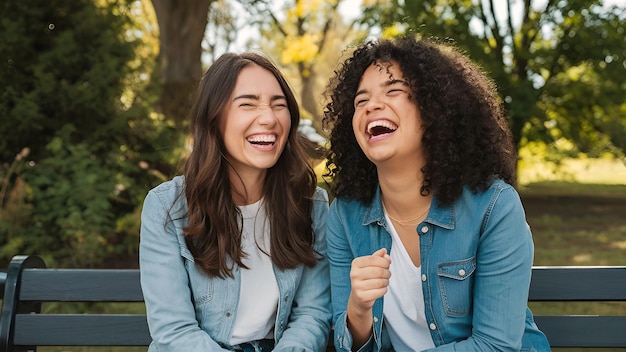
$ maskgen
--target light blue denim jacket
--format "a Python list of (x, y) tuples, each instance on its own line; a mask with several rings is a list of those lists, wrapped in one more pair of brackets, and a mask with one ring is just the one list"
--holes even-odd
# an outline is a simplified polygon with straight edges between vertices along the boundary
[[(519, 196), (515, 189), (501, 180), (496, 180), (486, 191), (475, 193), (466, 188), (457, 200), (450, 206), (440, 206), (435, 197), (426, 219), (415, 227), (420, 239), (422, 282), (426, 318), (436, 348), (427, 351), (550, 351), (547, 339), (535, 324), (527, 303), (534, 249), (531, 234)], [(331, 264), (331, 272), (334, 333), (334, 343), (337, 351), (351, 351), (352, 337), (346, 325), (346, 307), (351, 288), (349, 276), (352, 260), (357, 257), (371, 254), (384, 246), (389, 252), (393, 250), (389, 227), (385, 220), (379, 187), (370, 206), (356, 201), (337, 198), (331, 204), (328, 221), (328, 254)], [(374, 336), (359, 350), (366, 351), (392, 351), (383, 316), (383, 297), (377, 299), (373, 306)]]
[[(185, 243), (182, 229), (187, 225), (187, 218), (180, 218), (186, 213), (187, 207), (183, 191), (183, 177), (179, 176), (152, 189), (146, 197), (143, 206), (140, 239), (140, 262), (141, 284), (145, 300), (149, 328), (153, 341), (149, 348), (149, 352), (194, 352), (223, 351), (233, 349), (229, 343), (237, 310), (241, 277), (240, 268), (234, 267), (234, 278), (210, 278), (194, 263), (194, 259)], [(278, 311), (274, 329), (275, 351), (325, 351), (330, 331), (331, 308), (330, 303), (329, 265), (326, 255), (326, 219), (328, 211), (328, 195), (319, 187), (315, 192), (312, 216), (315, 239), (314, 249), (324, 256), (313, 269), (300, 264), (297, 268), (282, 271), (274, 267), (279, 293)]]

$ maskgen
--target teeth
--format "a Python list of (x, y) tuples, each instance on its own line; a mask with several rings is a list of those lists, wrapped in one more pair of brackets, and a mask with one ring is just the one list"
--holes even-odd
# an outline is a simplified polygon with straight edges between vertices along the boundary
[(387, 129), (391, 131), (395, 131), (397, 129), (397, 125), (387, 120), (374, 120), (367, 125), (367, 131), (369, 134), (373, 134), (372, 130), (377, 127), (382, 127)]
[(275, 135), (255, 135), (254, 136), (250, 136), (247, 140), (252, 143), (273, 143), (277, 140)]

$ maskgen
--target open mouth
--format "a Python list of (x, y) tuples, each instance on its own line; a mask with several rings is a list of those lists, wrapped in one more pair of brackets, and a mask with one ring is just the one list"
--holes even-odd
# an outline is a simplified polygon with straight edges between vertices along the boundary
[(370, 122), (367, 126), (367, 131), (366, 131), (370, 138), (392, 133), (397, 130), (398, 126), (391, 122), (387, 120), (377, 120)]
[(247, 138), (247, 141), (252, 144), (257, 145), (267, 146), (268, 145), (273, 145), (276, 141), (276, 136), (274, 135), (255, 135)]

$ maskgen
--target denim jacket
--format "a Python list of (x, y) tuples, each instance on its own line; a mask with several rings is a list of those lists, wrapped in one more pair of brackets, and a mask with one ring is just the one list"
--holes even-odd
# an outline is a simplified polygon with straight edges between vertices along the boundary
[[(187, 209), (183, 188), (184, 178), (179, 176), (152, 189), (147, 195), (143, 206), (140, 239), (140, 262), (141, 284), (145, 300), (149, 328), (153, 341), (149, 348), (149, 352), (200, 352), (232, 350), (230, 339), (237, 310), (241, 275), (240, 268), (235, 266), (233, 272), (234, 278), (211, 278), (194, 263), (194, 258), (185, 243), (182, 229), (187, 225), (187, 219), (183, 217)], [(301, 265), (296, 268), (282, 271), (274, 267), (279, 293), (278, 311), (274, 328), (275, 351), (324, 351), (327, 345), (331, 320), (329, 267), (326, 251), (326, 219), (328, 211), (328, 195), (319, 187), (315, 192), (312, 216), (315, 238), (314, 249), (324, 256), (315, 267), (311, 268)]]
[[(448, 206), (440, 206), (434, 196), (430, 210), (424, 221), (417, 225), (416, 231), (420, 237), (422, 284), (426, 318), (435, 347), (432, 351), (550, 351), (548, 340), (535, 324), (527, 303), (534, 249), (530, 231), (519, 195), (514, 188), (500, 180), (495, 180), (486, 191), (475, 193), (466, 188), (454, 203)], [(384, 246), (389, 252), (393, 250), (389, 227), (385, 220), (379, 187), (371, 204), (365, 205), (355, 200), (335, 199), (330, 208), (328, 222), (328, 254), (331, 266), (334, 342), (337, 351), (352, 351), (352, 338), (346, 323), (346, 307), (351, 288), (349, 272), (353, 258), (371, 254)], [(359, 350), (366, 351), (393, 351), (383, 318), (384, 296), (373, 304), (373, 337)]]

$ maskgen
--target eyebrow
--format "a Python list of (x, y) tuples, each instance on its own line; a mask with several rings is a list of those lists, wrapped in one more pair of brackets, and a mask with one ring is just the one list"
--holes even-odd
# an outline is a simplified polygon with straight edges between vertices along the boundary
[[(260, 100), (260, 96), (253, 94), (243, 94), (233, 98), (233, 101), (240, 100), (238, 99), (243, 99)], [(281, 99), (287, 100), (286, 96), (282, 95), (275, 95), (270, 98), (270, 102), (272, 102), (278, 100), (283, 100)]]
[[(399, 79), (392, 79), (394, 80), (389, 80), (381, 83), (380, 86), (383, 87), (388, 87), (397, 84), (401, 84), (405, 86), (408, 86), (408, 84), (405, 80)], [(363, 89), (356, 92), (355, 97), (356, 97), (361, 94), (364, 94), (368, 91), (365, 89)]]

